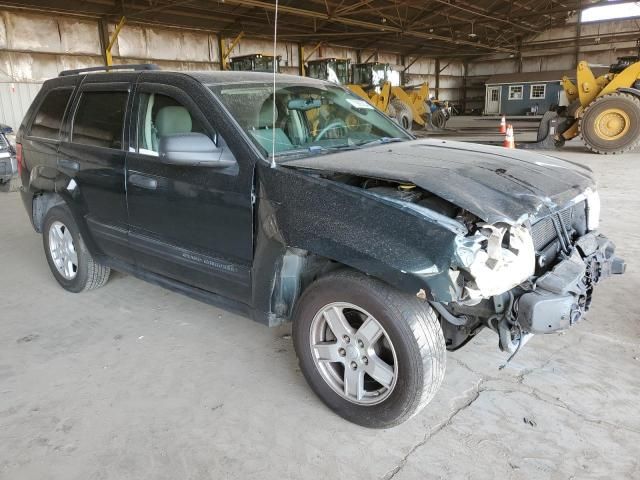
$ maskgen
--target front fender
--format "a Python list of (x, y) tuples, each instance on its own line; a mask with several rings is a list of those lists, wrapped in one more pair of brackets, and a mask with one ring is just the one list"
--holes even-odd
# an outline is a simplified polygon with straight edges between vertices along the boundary
[(625, 93), (628, 93), (637, 97), (640, 98), (640, 89), (628, 87), (623, 87), (625, 88), (618, 88), (618, 90), (617, 91)]
[[(424, 289), (432, 301), (447, 302), (456, 299), (459, 291), (449, 272), (454, 262), (455, 238), (466, 230), (460, 223), (436, 214), (430, 215), (426, 209), (370, 193), (358, 188), (285, 167), (272, 168), (258, 165), (258, 215), (260, 226), (269, 240), (286, 248), (300, 249), (340, 263), (382, 280), (408, 293), (415, 294)], [(258, 250), (260, 246), (258, 241), (256, 259), (258, 264), (262, 263)]]

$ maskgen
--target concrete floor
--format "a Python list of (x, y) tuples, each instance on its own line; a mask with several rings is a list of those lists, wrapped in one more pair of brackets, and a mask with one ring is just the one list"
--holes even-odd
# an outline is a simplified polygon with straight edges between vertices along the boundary
[(640, 328), (638, 309), (640, 243), (638, 183), (640, 179), (640, 153), (611, 157), (587, 154), (582, 146), (570, 146), (558, 155), (591, 166), (596, 172), (603, 201), (602, 230), (612, 237), (629, 265), (627, 274), (599, 286), (589, 317), (566, 334), (534, 337), (506, 370), (497, 370), (506, 357), (497, 350), (497, 338), (486, 330), (459, 352), (449, 353), (445, 383), (432, 404), (418, 416), (398, 428), (378, 432), (357, 427), (332, 414), (311, 392), (299, 371), (287, 327), (271, 330), (238, 316), (117, 273), (104, 288), (80, 295), (66, 293), (54, 282), (46, 263), (40, 239), (32, 230), (16, 193), (0, 195), (0, 449), (0, 479), (155, 479), (277, 479), (286, 478), (413, 479), (444, 478), (503, 479), (640, 478)]

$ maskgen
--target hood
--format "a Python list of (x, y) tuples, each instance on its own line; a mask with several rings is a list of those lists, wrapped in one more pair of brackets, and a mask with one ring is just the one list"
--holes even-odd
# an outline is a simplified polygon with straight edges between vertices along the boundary
[(487, 222), (520, 223), (527, 219), (534, 220), (562, 208), (595, 183), (588, 168), (560, 159), (522, 150), (512, 150), (484, 145), (431, 139), (385, 144), (359, 150), (352, 150), (289, 161), (284, 166), (355, 175), (411, 183), (468, 211)]

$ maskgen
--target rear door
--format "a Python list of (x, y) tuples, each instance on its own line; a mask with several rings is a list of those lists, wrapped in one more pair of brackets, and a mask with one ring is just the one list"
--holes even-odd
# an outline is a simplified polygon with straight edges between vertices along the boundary
[(124, 127), (131, 98), (132, 82), (102, 82), (93, 80), (82, 84), (71, 111), (70, 118), (59, 149), (58, 160), (58, 168), (74, 178), (73, 193), (86, 218), (87, 226), (94, 240), (104, 254), (127, 261), (133, 261), (127, 240), (128, 223), (125, 184), (125, 161), (126, 153), (124, 146), (127, 139)]
[[(181, 88), (156, 82), (142, 82), (137, 85), (132, 118), (130, 151), (127, 158), (127, 184), (130, 230), (129, 241), (136, 254), (136, 263), (146, 269), (200, 288), (242, 301), (250, 299), (250, 273), (253, 249), (252, 180), (253, 170), (249, 164), (236, 157), (220, 133), (219, 124), (224, 119), (217, 115), (211, 94), (199, 83), (198, 102)], [(163, 137), (184, 134), (199, 134), (208, 136), (222, 151), (222, 156), (232, 164), (222, 169), (203, 166), (191, 166), (167, 164), (161, 158), (160, 144)], [(192, 92), (195, 87), (186, 90)]]
[(60, 141), (60, 132), (65, 115), (69, 108), (74, 90), (75, 79), (64, 80), (60, 84), (41, 93), (36, 99), (33, 107), (35, 111), (29, 123), (21, 127), (20, 137), (24, 167), (22, 181), (25, 186), (29, 184), (29, 174), (33, 168), (37, 167), (42, 175), (48, 178), (55, 178), (57, 170), (57, 154)]

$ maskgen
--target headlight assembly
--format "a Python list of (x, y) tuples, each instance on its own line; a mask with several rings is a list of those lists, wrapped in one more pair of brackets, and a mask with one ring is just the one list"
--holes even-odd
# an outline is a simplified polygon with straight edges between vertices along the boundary
[(531, 277), (535, 271), (535, 251), (532, 238), (528, 229), (521, 225), (512, 226), (505, 224), (483, 224), (474, 236), (460, 239), (456, 252), (462, 268), (471, 275), (472, 281), (467, 282), (465, 286), (465, 299), (468, 304), (477, 303), (483, 298), (487, 298), (507, 291)]

